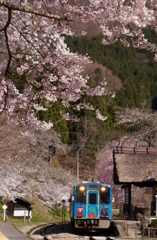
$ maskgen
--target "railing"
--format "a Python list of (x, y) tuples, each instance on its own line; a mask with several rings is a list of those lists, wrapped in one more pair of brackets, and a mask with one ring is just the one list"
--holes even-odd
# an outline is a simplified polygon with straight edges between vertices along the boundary
[(121, 146), (117, 145), (119, 146), (113, 146), (113, 150), (115, 154), (157, 154), (157, 148), (150, 147), (146, 147), (134, 146), (134, 147), (122, 145)]
[(135, 230), (135, 238), (137, 238), (137, 229), (139, 229), (141, 233), (142, 237), (142, 238), (146, 236), (146, 237), (150, 239), (150, 238), (154, 238), (157, 239), (156, 236), (157, 238), (157, 228), (155, 227), (147, 227), (143, 228), (139, 227), (136, 227)]
[(153, 227), (148, 227), (148, 238), (156, 237), (157, 235), (157, 228)]

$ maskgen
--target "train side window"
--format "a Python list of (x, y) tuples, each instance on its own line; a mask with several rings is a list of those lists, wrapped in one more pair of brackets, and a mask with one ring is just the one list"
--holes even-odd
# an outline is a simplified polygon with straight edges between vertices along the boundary
[(94, 193), (90, 193), (89, 198), (89, 204), (96, 204), (96, 194)]
[(105, 186), (105, 191), (100, 191), (100, 202), (103, 203), (109, 204), (110, 202), (110, 188), (106, 187)]

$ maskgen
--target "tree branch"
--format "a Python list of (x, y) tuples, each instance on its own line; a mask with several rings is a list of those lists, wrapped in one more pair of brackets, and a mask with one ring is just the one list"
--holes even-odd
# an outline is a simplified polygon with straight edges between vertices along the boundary
[(5, 36), (7, 49), (9, 58), (8, 60), (7, 67), (5, 73), (5, 77), (7, 75), (10, 65), (12, 57), (12, 55), (10, 49), (8, 40), (7, 29), (11, 22), (11, 18), (12, 10), (10, 9), (8, 9), (8, 19), (6, 24), (3, 30), (4, 30), (4, 34)]
[(36, 15), (37, 15), (51, 19), (58, 20), (70, 21), (68, 18), (69, 17), (63, 16), (65, 17), (60, 17), (60, 16), (47, 13), (43, 13), (38, 11), (33, 10), (32, 8), (23, 7), (19, 6), (21, 7), (18, 6), (18, 7), (12, 4), (6, 3), (5, 1), (1, 0), (0, 1), (0, 6), (2, 6), (7, 8), (11, 10), (22, 12), (29, 13)]

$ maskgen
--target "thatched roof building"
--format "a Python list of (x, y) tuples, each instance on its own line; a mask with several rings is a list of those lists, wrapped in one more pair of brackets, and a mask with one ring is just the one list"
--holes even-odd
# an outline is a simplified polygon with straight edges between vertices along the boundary
[(126, 184), (130, 183), (139, 186), (152, 186), (157, 183), (157, 150), (156, 148), (136, 147), (133, 148), (129, 147), (130, 148), (126, 147), (122, 147), (114, 148), (114, 152), (113, 150), (114, 156), (114, 180), (115, 184)]
[[(122, 146), (117, 146), (113, 148), (114, 171), (114, 184), (118, 184), (123, 186), (125, 190), (124, 195), (125, 193), (125, 203), (129, 218), (131, 219), (132, 217), (131, 191), (131, 186), (134, 185), (141, 187), (152, 187), (157, 186), (157, 150), (156, 148), (146, 147), (138, 147), (136, 146), (132, 147)], [(154, 192), (154, 196), (156, 196), (156, 193)], [(156, 206), (156, 210), (157, 212), (157, 208)]]

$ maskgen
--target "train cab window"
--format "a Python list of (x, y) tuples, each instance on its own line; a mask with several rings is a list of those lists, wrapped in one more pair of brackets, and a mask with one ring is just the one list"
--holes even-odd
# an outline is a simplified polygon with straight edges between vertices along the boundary
[(85, 186), (78, 186), (76, 189), (76, 202), (79, 203), (86, 203), (86, 190)]
[(89, 204), (96, 204), (96, 194), (94, 193), (90, 193), (89, 198)]
[(106, 187), (102, 186), (100, 188), (100, 202), (103, 203), (109, 204), (110, 202), (110, 188), (105, 186)]

